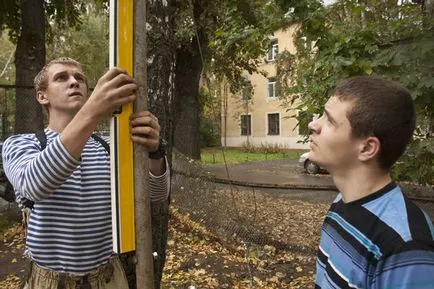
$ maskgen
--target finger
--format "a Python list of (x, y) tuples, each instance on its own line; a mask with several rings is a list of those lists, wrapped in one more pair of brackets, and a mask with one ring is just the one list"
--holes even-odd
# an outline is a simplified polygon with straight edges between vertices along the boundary
[(127, 96), (116, 98), (113, 102), (113, 106), (114, 108), (118, 108), (125, 104), (133, 102), (135, 100), (136, 96), (135, 94), (132, 94)]
[(153, 139), (151, 139), (144, 137), (132, 135), (131, 138), (132, 141), (136, 143), (144, 145), (148, 150), (152, 152), (157, 150), (159, 142), (159, 139), (158, 141)]
[(143, 116), (141, 117), (137, 117), (133, 119), (130, 120), (130, 123), (132, 127), (141, 126), (149, 126), (155, 129), (160, 130), (160, 126), (158, 120), (158, 119), (148, 116)]
[(116, 75), (115, 77), (108, 82), (108, 85), (113, 88), (117, 87), (121, 87), (121, 86), (133, 83), (135, 84), (137, 90), (137, 84), (136, 84), (134, 79), (129, 76), (129, 75), (121, 73), (121, 74)]
[(118, 67), (114, 67), (105, 72), (104, 75), (99, 79), (106, 82), (111, 80), (116, 77), (116, 76), (120, 74), (124, 74), (128, 75), (128, 73), (123, 69)]
[(132, 120), (136, 118), (143, 117), (151, 117), (156, 119), (156, 117), (149, 111), (141, 111), (139, 112), (133, 113), (130, 117), (131, 121)]
[(148, 126), (135, 126), (137, 127), (132, 127), (130, 130), (132, 135), (139, 136), (146, 136), (147, 138), (151, 138), (157, 140), (159, 140), (159, 130), (153, 128)]
[[(109, 92), (112, 96), (116, 96), (118, 98), (122, 98), (127, 97), (133, 94), (134, 94), (135, 91), (137, 87), (136, 84), (132, 83), (128, 83), (130, 84), (121, 85), (123, 86), (114, 89)], [(134, 98), (135, 100), (135, 95)]]

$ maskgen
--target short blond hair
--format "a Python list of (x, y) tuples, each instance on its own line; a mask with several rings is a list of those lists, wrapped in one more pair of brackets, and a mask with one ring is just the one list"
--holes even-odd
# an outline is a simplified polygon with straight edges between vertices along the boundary
[[(34, 81), (34, 85), (36, 92), (43, 91), (45, 91), (48, 85), (47, 72), (50, 67), (55, 64), (60, 64), (71, 65), (76, 67), (82, 70), (82, 68), (81, 64), (77, 61), (71, 58), (67, 57), (61, 57), (52, 60), (45, 65), (39, 73), (35, 76)], [(85, 81), (87, 87), (87, 78)]]

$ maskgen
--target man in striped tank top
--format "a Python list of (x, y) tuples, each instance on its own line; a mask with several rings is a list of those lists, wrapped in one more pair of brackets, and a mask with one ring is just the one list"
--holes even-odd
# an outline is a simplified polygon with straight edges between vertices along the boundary
[(408, 289), (434, 288), (434, 229), (432, 221), (428, 215), (405, 196), (400, 187), (392, 180), (389, 172), (391, 167), (403, 153), (413, 134), (415, 126), (415, 111), (411, 96), (407, 90), (394, 82), (376, 76), (358, 76), (346, 80), (338, 85), (334, 93), (325, 105), (324, 115), (308, 124), (311, 132), (309, 157), (329, 171), (337, 187), (340, 192), (332, 204), (325, 218), (321, 232), (321, 239), (318, 252), (315, 288), (319, 288)]
[[(31, 258), (31, 269), (24, 288), (37, 289), (80, 288), (120, 289), (129, 288), (121, 264), (113, 252), (112, 243), (110, 176), (110, 161), (108, 152), (100, 142), (91, 137), (98, 124), (102, 119), (111, 115), (115, 109), (134, 100), (137, 86), (132, 78), (121, 68), (111, 68), (100, 78), (92, 94), (88, 98), (88, 88), (86, 78), (79, 62), (69, 58), (59, 58), (48, 63), (35, 78), (36, 98), (48, 111), (48, 127), (44, 130), (47, 140), (46, 147), (42, 149), (41, 144), (34, 134), (15, 135), (6, 140), (3, 147), (4, 171), (16, 190), (17, 201), (23, 198), (35, 202), (29, 219), (25, 253)], [(131, 137), (134, 142), (145, 145), (150, 153), (149, 161), (151, 201), (160, 201), (168, 198), (169, 186), (169, 171), (164, 156), (151, 157), (152, 152), (158, 151), (160, 136), (160, 127), (157, 118), (149, 112), (145, 111), (133, 115), (131, 119)]]

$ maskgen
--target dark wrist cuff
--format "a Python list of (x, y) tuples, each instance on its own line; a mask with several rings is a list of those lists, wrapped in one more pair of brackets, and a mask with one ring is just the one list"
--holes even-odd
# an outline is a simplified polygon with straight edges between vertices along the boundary
[(162, 158), (166, 156), (167, 146), (167, 142), (165, 139), (161, 138), (160, 137), (159, 145), (156, 151), (154, 152), (149, 152), (149, 158), (151, 159), (155, 159), (157, 160)]

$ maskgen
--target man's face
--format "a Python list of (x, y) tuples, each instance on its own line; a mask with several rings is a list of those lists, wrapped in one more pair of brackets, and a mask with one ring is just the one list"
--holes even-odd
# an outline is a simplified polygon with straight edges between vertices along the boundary
[(341, 101), (336, 97), (332, 96), (325, 105), (325, 109), (323, 114), (319, 119), (312, 121), (309, 125), (311, 132), (309, 158), (313, 161), (326, 168), (331, 173), (338, 170), (344, 170), (353, 166), (358, 161), (358, 149), (360, 146), (360, 141), (351, 136), (351, 127), (346, 113), (353, 107), (353, 102)]
[(48, 107), (50, 113), (54, 113), (58, 112), (65, 113), (70, 113), (74, 114), (83, 106), (87, 99), (87, 90), (86, 77), (80, 68), (73, 65), (65, 64), (52, 64), (47, 71), (47, 86), (46, 90), (38, 93), (38, 98), (40, 102)]

